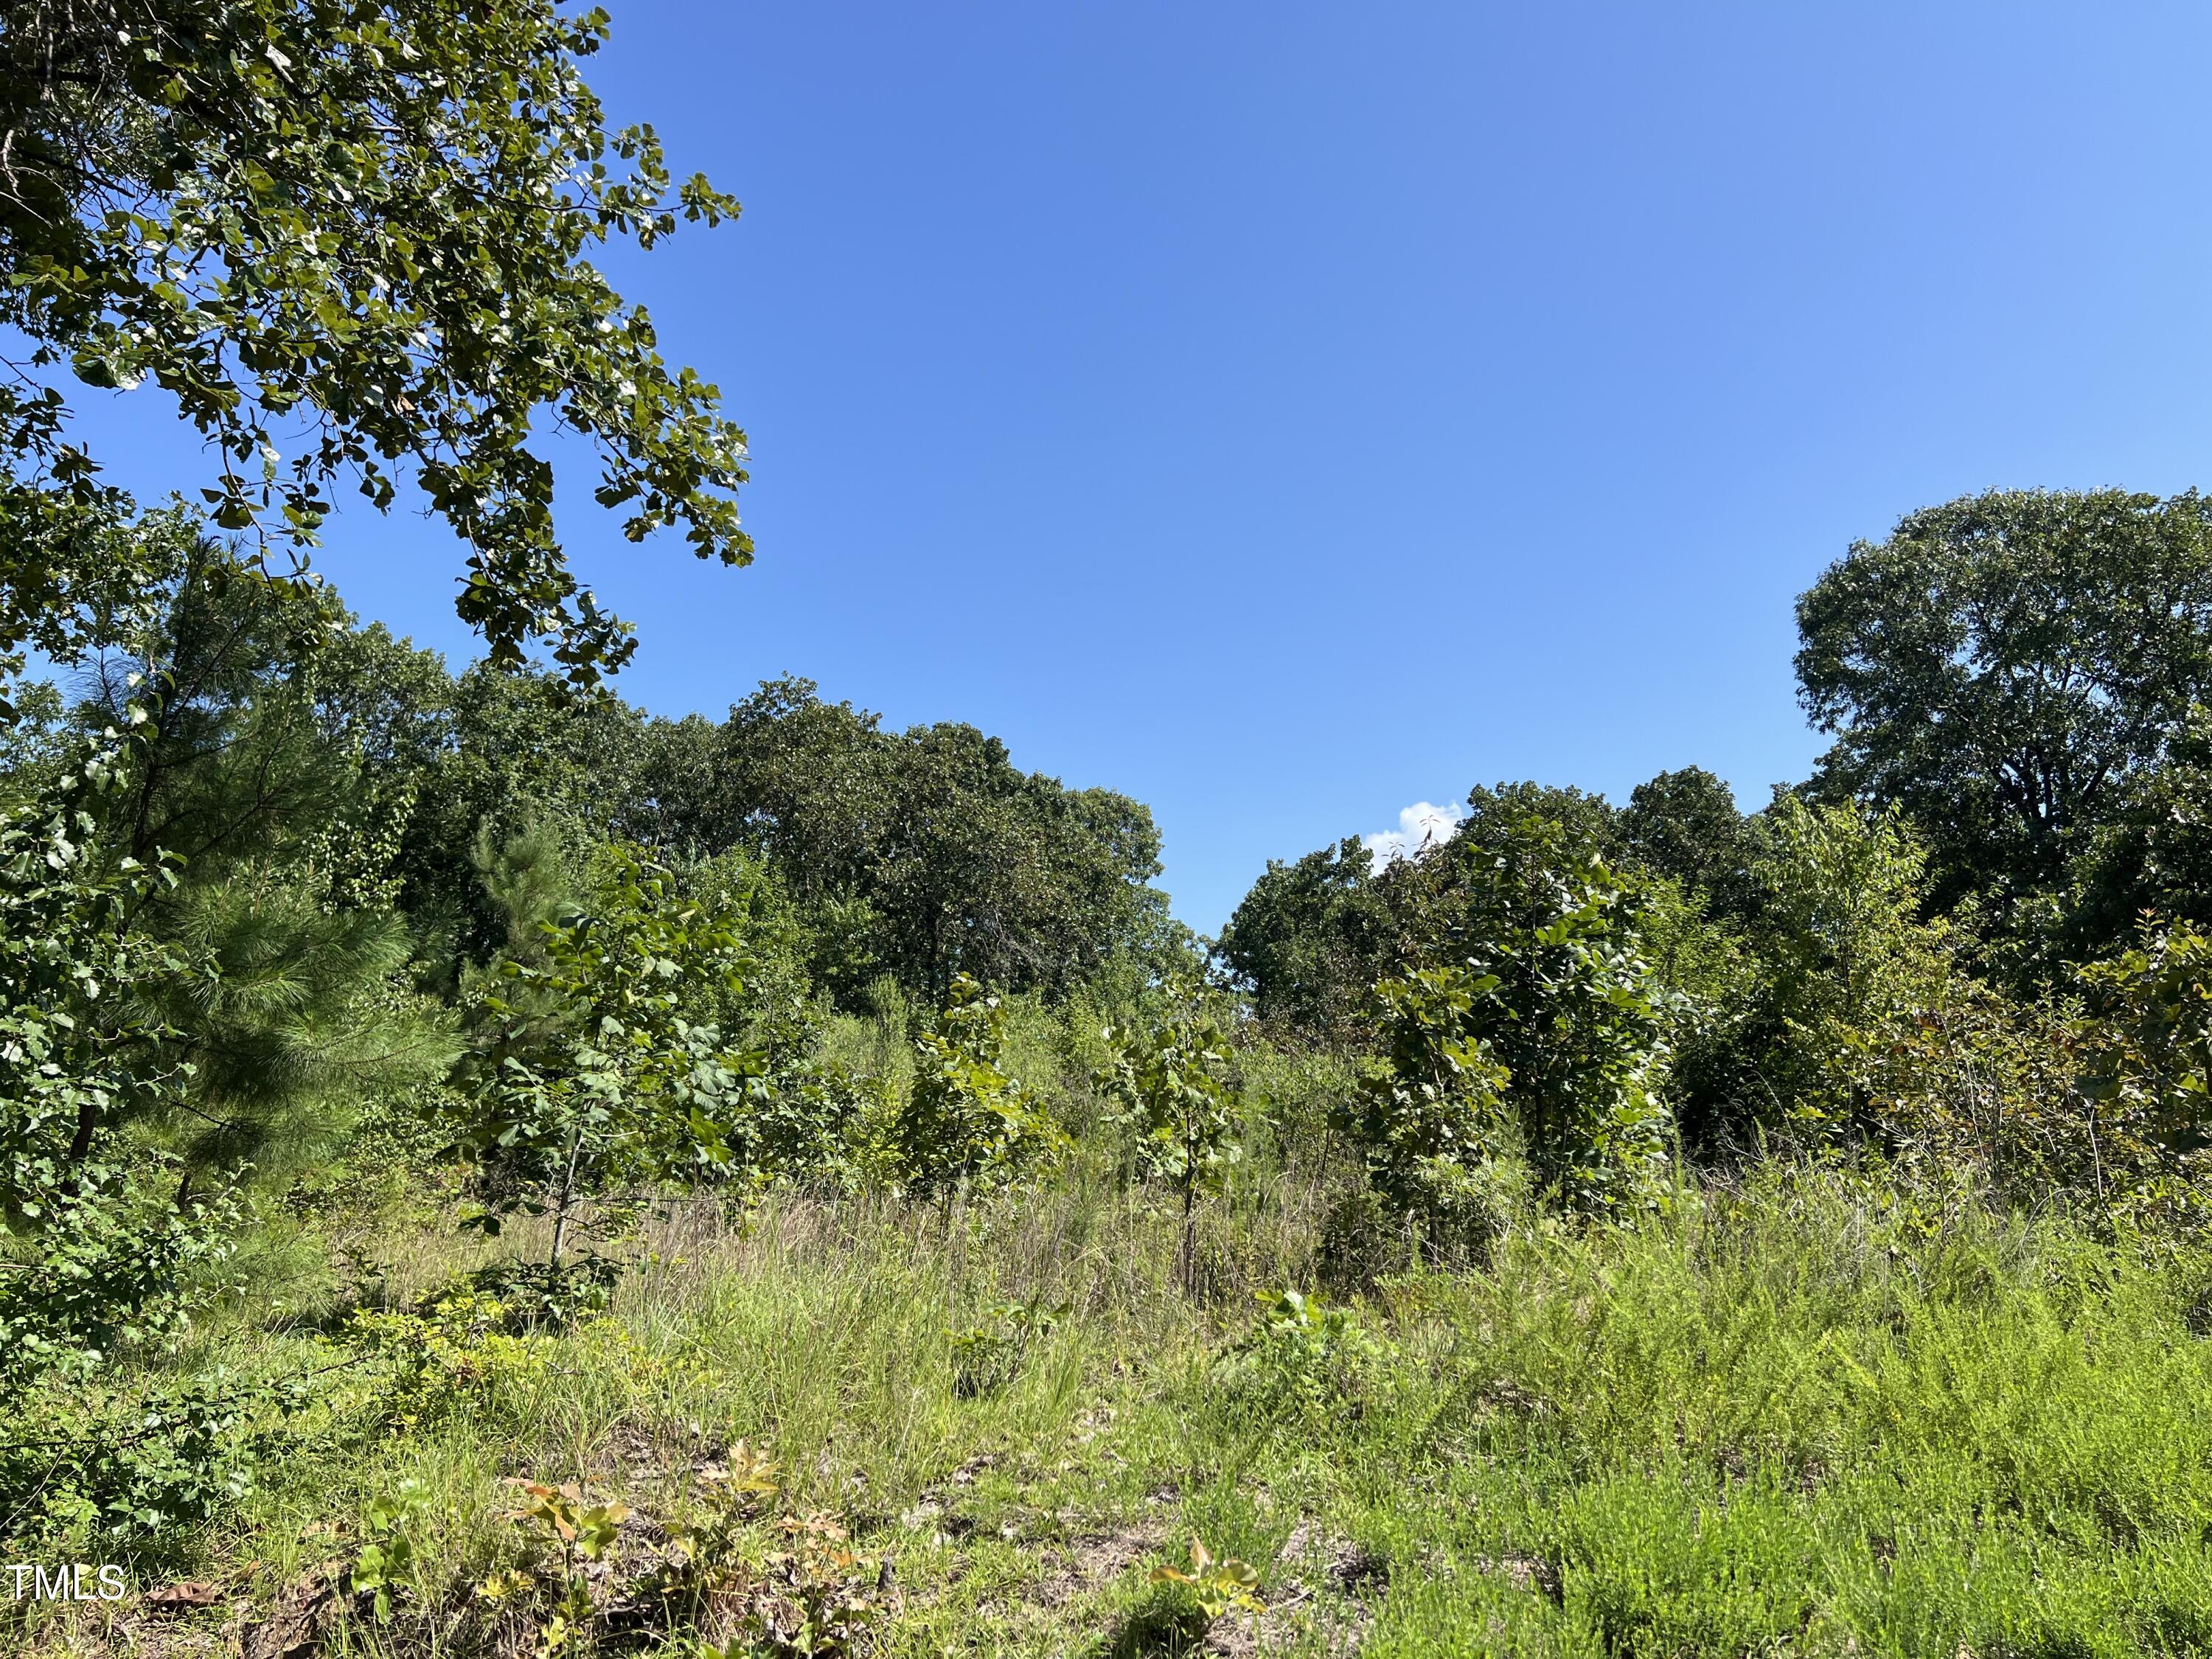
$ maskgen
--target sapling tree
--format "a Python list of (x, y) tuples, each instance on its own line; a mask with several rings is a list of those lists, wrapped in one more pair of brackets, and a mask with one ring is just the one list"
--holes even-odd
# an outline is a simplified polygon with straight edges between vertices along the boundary
[(1471, 996), (1468, 1030), (1507, 1072), (1504, 1097), (1536, 1176), (1556, 1200), (1571, 1208), (1598, 1211), (1624, 1202), (1667, 1157), (1668, 1115), (1660, 1091), (1668, 1061), (1673, 1009), (1643, 957), (1638, 925), (1641, 895), (1561, 819), (1534, 811), (1510, 814), (1491, 848), (1462, 861), (1462, 926)]
[(1373, 992), (1376, 1018), (1389, 1039), (1387, 1068), (1366, 1082), (1345, 1114), (1343, 1126), (1364, 1155), (1370, 1185), (1384, 1203), (1427, 1232), (1432, 1247), (1486, 1227), (1500, 1160), (1517, 1148), (1504, 1094), (1510, 1073), (1492, 1056), (1479, 1030), (1475, 1003), (1496, 989), (1497, 980), (1456, 965), (1419, 969), (1381, 981)]
[(1642, 957), (1638, 923), (1641, 894), (1604, 864), (1585, 830), (1530, 802), (1505, 799), (1486, 822), (1413, 867), (1406, 879), (1437, 889), (1433, 908), (1450, 924), (1430, 951), (1457, 959), (1427, 962), (1378, 986), (1379, 1015), (1392, 1040), (1391, 1070), (1359, 1103), (1361, 1141), (1379, 1152), (1378, 1189), (1413, 1212), (1430, 1214), (1469, 1170), (1512, 1140), (1549, 1196), (1567, 1207), (1593, 1212), (1626, 1202), (1666, 1157), (1668, 1119), (1660, 1091), (1668, 1059), (1673, 1007)]
[(590, 902), (562, 920), (539, 923), (543, 949), (535, 960), (507, 959), (482, 999), (492, 1027), (489, 1056), (474, 1095), (485, 1210), (472, 1224), (495, 1234), (507, 1215), (550, 1215), (553, 1223), (544, 1270), (550, 1289), (559, 1289), (580, 1204), (596, 1194), (659, 1181), (722, 1179), (750, 1164), (745, 1107), (766, 1085), (761, 1057), (733, 1049), (719, 1026), (695, 1017), (719, 994), (736, 994), (749, 957), (732, 913), (686, 901), (667, 874), (627, 848), (607, 848)]
[(894, 1121), (891, 1141), (898, 1185), (909, 1194), (945, 1201), (978, 1185), (1001, 1187), (1010, 1183), (1060, 1133), (1032, 1093), (1003, 1069), (1006, 1014), (999, 999), (967, 975), (954, 979), (949, 1004), (913, 1042), (915, 1066), (913, 1088)]
[(1869, 1076), (1869, 1046), (1884, 1047), (1881, 1034), (1906, 1032), (1952, 1002), (1959, 972), (1943, 922), (1923, 922), (1919, 914), (1925, 893), (1923, 852), (1899, 808), (1870, 811), (1856, 805), (1821, 805), (1784, 793), (1765, 813), (1750, 875), (1758, 919), (1746, 937), (1749, 971), (1703, 1056), (1705, 1084), (1717, 1097), (1702, 1113), (1735, 1137), (1750, 1131), (1825, 1140), (1850, 1140), (1876, 1128), (1876, 1097), (1893, 1086)]
[(1179, 1194), (1182, 1224), (1176, 1268), (1186, 1292), (1195, 1293), (1195, 1215), (1200, 1193), (1217, 1189), (1242, 1151), (1235, 1137), (1240, 1103), (1228, 1039), (1207, 1012), (1194, 987), (1184, 983), (1170, 987), (1168, 1012), (1156, 1019), (1105, 1030), (1111, 1057), (1096, 1079), (1101, 1089), (1121, 1103), (1134, 1133), (1136, 1162), (1146, 1177), (1170, 1182)]

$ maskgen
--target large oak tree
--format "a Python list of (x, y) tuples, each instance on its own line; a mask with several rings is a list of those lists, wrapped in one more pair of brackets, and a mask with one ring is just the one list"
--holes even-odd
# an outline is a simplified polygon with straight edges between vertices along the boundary
[(2051, 901), (2088, 834), (2121, 819), (2212, 684), (2212, 506), (2192, 492), (2170, 498), (2103, 489), (2092, 492), (1991, 492), (1911, 514), (1881, 543), (1857, 543), (1799, 600), (1797, 672), (1808, 714), (1837, 740), (1819, 765), (1816, 791), (1904, 807), (1928, 842), (1938, 905), (1975, 893), (1999, 912)]

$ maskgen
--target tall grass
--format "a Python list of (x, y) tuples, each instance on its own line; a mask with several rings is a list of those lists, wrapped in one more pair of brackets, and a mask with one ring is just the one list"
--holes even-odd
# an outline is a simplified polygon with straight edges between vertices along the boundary
[[(2011, 1216), (1963, 1190), (1905, 1189), (1838, 1169), (1769, 1165), (1740, 1185), (1691, 1185), (1633, 1224), (1577, 1230), (1525, 1217), (1479, 1273), (1413, 1270), (1373, 1283), (1356, 1299), (1356, 1335), (1271, 1393), (1238, 1369), (1258, 1291), (1327, 1278), (1328, 1191), (1311, 1173), (1258, 1161), (1206, 1212), (1206, 1294), (1194, 1303), (1174, 1283), (1177, 1217), (1096, 1163), (1007, 1200), (955, 1210), (784, 1200), (744, 1218), (703, 1202), (677, 1206), (644, 1226), (610, 1319), (547, 1342), (543, 1360), (410, 1421), (395, 1419), (374, 1363), (334, 1373), (231, 1519), (191, 1542), (193, 1571), (227, 1574), (243, 1600), (354, 1547), (341, 1534), (374, 1496), (411, 1478), (429, 1493), (422, 1576), (392, 1626), (356, 1625), (343, 1639), (363, 1653), (468, 1652), (468, 1585), (514, 1551), (504, 1476), (575, 1481), (659, 1512), (690, 1470), (740, 1439), (774, 1447), (799, 1504), (841, 1514), (865, 1550), (893, 1557), (906, 1602), (885, 1652), (1135, 1653), (1170, 1649), (1194, 1629), (1146, 1571), (1197, 1534), (1261, 1566), (1270, 1612), (1235, 1640), (1318, 1653), (1357, 1634), (1369, 1659), (1435, 1654), (2055, 1656), (2212, 1652), (2212, 1346), (2200, 1335), (2212, 1266), (2195, 1248), (2100, 1236), (2060, 1215)], [(253, 1283), (183, 1364), (267, 1370), (318, 1362), (334, 1291), (309, 1227), (264, 1238)], [(951, 1338), (1000, 1302), (1069, 1306), (1002, 1387), (963, 1388)], [(371, 1239), (402, 1298), (474, 1263), (432, 1212), (401, 1207)], [(131, 1639), (82, 1609), (17, 1632), (53, 1650), (124, 1651)], [(1317, 1564), (1329, 1553), (1366, 1564), (1350, 1578)]]

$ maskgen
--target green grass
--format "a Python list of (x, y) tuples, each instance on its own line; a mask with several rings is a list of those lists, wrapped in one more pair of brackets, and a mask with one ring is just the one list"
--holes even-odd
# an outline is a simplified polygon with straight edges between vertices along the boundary
[[(2023, 1221), (1936, 1194), (1906, 1202), (1841, 1174), (1773, 1168), (1741, 1190), (1708, 1189), (1629, 1228), (1516, 1231), (1481, 1273), (1401, 1274), (1358, 1299), (1356, 1336), (1330, 1352), (1237, 1351), (1263, 1287), (1327, 1279), (1320, 1196), (1295, 1179), (1252, 1177), (1206, 1218), (1207, 1302), (1194, 1307), (1171, 1287), (1176, 1220), (1146, 1197), (1078, 1179), (956, 1220), (867, 1203), (775, 1206), (739, 1228), (702, 1205), (653, 1225), (608, 1325), (549, 1341), (539, 1358), (409, 1425), (390, 1422), (374, 1364), (337, 1373), (233, 1520), (191, 1541), (193, 1571), (223, 1580), (231, 1607), (198, 1616), (207, 1629), (354, 1543), (332, 1533), (406, 1476), (428, 1492), (422, 1581), (391, 1626), (355, 1624), (341, 1648), (389, 1655), (470, 1651), (469, 1585), (516, 1550), (506, 1476), (575, 1481), (664, 1515), (689, 1467), (738, 1439), (771, 1444), (800, 1505), (840, 1515), (866, 1557), (891, 1556), (904, 1607), (885, 1629), (889, 1654), (1127, 1655), (1176, 1650), (1201, 1629), (1183, 1593), (1147, 1580), (1196, 1535), (1261, 1567), (1265, 1613), (1216, 1626), (1218, 1648), (1401, 1657), (1442, 1654), (2062, 1656), (2212, 1653), (2212, 1346), (2195, 1334), (2209, 1274), (2197, 1253), (2094, 1240), (2057, 1217)], [(310, 1224), (262, 1242), (253, 1287), (189, 1357), (198, 1366), (329, 1363), (313, 1318), (331, 1294)], [(1033, 1296), (1074, 1304), (1002, 1389), (963, 1394), (949, 1338), (995, 1301)], [(409, 1295), (470, 1260), (422, 1213), (400, 1211), (376, 1243)], [(33, 1650), (125, 1650), (96, 1608), (25, 1630)]]

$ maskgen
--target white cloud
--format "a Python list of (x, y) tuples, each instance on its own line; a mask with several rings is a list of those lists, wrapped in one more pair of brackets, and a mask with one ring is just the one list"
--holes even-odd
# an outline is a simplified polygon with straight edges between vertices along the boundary
[(1456, 803), (1442, 807), (1423, 800), (1402, 809), (1399, 815), (1400, 829), (1364, 836), (1361, 841), (1370, 854), (1372, 871), (1378, 873), (1390, 863), (1418, 854), (1426, 848), (1439, 845), (1450, 839), (1468, 815), (1467, 807)]

